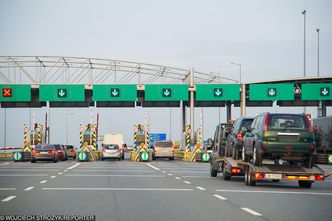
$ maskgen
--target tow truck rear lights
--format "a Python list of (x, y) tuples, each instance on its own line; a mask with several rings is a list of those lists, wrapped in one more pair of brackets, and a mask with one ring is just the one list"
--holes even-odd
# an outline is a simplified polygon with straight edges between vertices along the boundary
[(256, 173), (255, 175), (256, 179), (264, 179), (265, 178), (265, 174), (263, 173)]
[(326, 180), (324, 179), (326, 178), (322, 175), (316, 175), (315, 178), (315, 180), (320, 181)]
[(296, 180), (297, 178), (297, 176), (287, 176), (285, 177), (289, 180)]
[(241, 173), (241, 169), (239, 168), (232, 168), (231, 172), (234, 174), (238, 174)]
[(269, 112), (265, 115), (264, 126), (264, 132), (266, 132), (268, 128), (268, 124), (269, 118), (270, 113)]
[(300, 176), (299, 175), (298, 180), (310, 180), (310, 177), (306, 176)]
[(238, 141), (242, 141), (243, 139), (242, 133), (240, 132), (238, 132), (237, 135), (237, 139)]

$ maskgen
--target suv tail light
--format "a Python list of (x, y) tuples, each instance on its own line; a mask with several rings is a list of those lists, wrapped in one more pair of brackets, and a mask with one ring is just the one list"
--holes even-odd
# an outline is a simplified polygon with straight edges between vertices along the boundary
[(270, 113), (269, 112), (265, 115), (264, 126), (264, 132), (266, 132), (268, 128), (268, 124), (269, 118)]
[(305, 114), (305, 120), (307, 128), (309, 132), (312, 132), (311, 123), (308, 115)]
[(54, 154), (56, 152), (54, 150), (50, 150), (48, 151), (50, 154)]
[(243, 139), (242, 133), (240, 132), (238, 132), (237, 135), (237, 139), (238, 141), (242, 141)]

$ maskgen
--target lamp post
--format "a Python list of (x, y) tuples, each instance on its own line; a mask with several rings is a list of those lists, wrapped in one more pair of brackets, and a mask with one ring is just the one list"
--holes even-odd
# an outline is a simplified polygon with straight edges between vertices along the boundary
[(303, 72), (305, 78), (306, 76), (306, 10), (304, 10), (301, 12), (304, 16), (304, 65)]
[(245, 111), (246, 103), (246, 99), (245, 84), (242, 84), (242, 65), (239, 63), (235, 63), (231, 62), (230, 64), (239, 66), (239, 81), (241, 89), (241, 98), (240, 113), (241, 117), (245, 116), (246, 115)]
[(66, 145), (68, 145), (68, 116), (70, 115), (74, 115), (74, 113), (66, 113)]
[(319, 59), (319, 55), (320, 43), (319, 45), (320, 41), (320, 38), (319, 33), (320, 29), (316, 29), (317, 35), (318, 44), (317, 45), (317, 74), (318, 78), (320, 75), (319, 68), (320, 64)]
[(242, 76), (242, 65), (239, 63), (235, 63), (231, 62), (230, 64), (239, 66), (239, 79), (240, 85), (242, 82), (242, 78), (241, 80)]

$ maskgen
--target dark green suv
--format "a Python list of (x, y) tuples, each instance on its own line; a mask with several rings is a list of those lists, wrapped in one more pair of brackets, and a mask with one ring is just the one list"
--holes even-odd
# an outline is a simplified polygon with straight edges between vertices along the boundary
[(304, 163), (305, 167), (310, 168), (313, 166), (314, 160), (313, 154), (315, 149), (315, 143), (313, 138), (313, 134), (310, 121), (307, 115), (303, 114), (296, 114), (264, 113), (255, 117), (249, 130), (245, 134), (243, 141), (242, 160), (246, 162), (252, 160), (255, 166), (261, 166), (263, 159), (277, 160), (281, 159), (290, 163)]

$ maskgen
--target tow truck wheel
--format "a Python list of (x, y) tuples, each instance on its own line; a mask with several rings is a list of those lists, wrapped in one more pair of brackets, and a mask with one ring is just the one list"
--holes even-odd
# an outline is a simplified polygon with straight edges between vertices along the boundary
[(256, 180), (253, 180), (253, 178), (250, 172), (250, 170), (248, 167), (246, 172), (247, 176), (246, 174), (247, 178), (247, 185), (251, 186), (255, 186), (256, 184)]
[(307, 181), (299, 180), (298, 183), (300, 188), (311, 188), (312, 184), (312, 182), (311, 181)]
[(217, 177), (217, 170), (214, 169), (211, 161), (210, 166), (210, 173), (211, 177)]
[(223, 179), (226, 180), (230, 180), (231, 179), (231, 175), (228, 174), (226, 170), (226, 166), (224, 162), (223, 164)]

